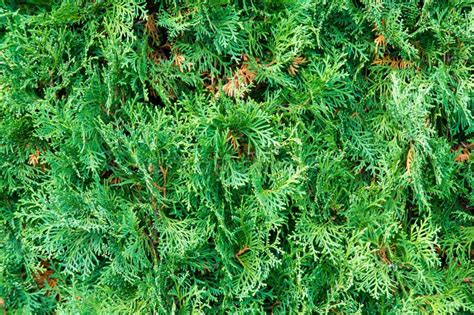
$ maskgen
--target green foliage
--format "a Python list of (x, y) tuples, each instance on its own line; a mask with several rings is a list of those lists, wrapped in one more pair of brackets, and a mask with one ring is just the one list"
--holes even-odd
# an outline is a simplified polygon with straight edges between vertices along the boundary
[(291, 0), (267, 1), (245, 0), (112, 0), (2, 1), (0, 10), (0, 312), (45, 314), (186, 313), (229, 313), (450, 314), (473, 313), (474, 163), (470, 154), (474, 146), (472, 58), (474, 13), (471, 1)]

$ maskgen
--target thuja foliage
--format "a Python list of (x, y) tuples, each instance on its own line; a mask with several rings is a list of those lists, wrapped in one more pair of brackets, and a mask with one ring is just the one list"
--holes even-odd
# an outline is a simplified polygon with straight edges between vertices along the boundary
[(474, 311), (473, 225), (474, 193), (473, 158), (474, 127), (472, 96), (473, 6), (469, 0), (147, 0), (1, 0), (0, 13), (0, 312), (77, 314), (154, 313), (207, 313), (466, 314)]

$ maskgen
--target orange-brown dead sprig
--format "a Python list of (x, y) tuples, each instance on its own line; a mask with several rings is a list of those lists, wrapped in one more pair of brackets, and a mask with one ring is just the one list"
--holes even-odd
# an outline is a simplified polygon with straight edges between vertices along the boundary
[(247, 55), (243, 55), (242, 59), (244, 62), (241, 66), (233, 76), (232, 78), (229, 78), (227, 83), (223, 86), (223, 90), (225, 94), (231, 97), (235, 97), (241, 89), (251, 84), (257, 74), (254, 71), (250, 70), (247, 62), (249, 59)]
[(33, 166), (35, 166), (39, 164), (40, 149), (36, 149), (35, 152), (29, 155), (28, 163)]
[(307, 62), (306, 58), (300, 56), (295, 58), (294, 59), (288, 69), (288, 73), (292, 76), (295, 76), (299, 70), (299, 67)]

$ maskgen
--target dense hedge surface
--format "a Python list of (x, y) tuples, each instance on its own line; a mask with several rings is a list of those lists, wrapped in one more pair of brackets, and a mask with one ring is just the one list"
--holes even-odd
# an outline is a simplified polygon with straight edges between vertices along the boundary
[(470, 0), (114, 0), (1, 0), (0, 5), (0, 313), (157, 314), (181, 313), (310, 314), (457, 314), (474, 312), (474, 212), (474, 162), (470, 154), (474, 147), (472, 52), (474, 11)]

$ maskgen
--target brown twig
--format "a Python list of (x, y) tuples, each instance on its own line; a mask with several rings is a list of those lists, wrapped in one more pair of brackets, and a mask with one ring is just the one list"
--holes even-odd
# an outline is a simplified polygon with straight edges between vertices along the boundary
[(280, 304), (280, 301), (278, 300), (274, 302), (270, 307), (271, 314), (273, 314), (273, 311), (274, 307), (275, 307)]
[[(163, 193), (163, 198), (165, 198), (166, 200), (167, 192), (166, 188), (167, 182), (167, 177), (168, 167), (164, 168), (163, 167), (161, 164), (159, 167), (162, 174), (163, 180), (163, 186), (158, 185), (157, 183), (153, 182), (153, 186), (157, 189)], [(152, 196), (152, 206), (155, 211), (157, 210), (156, 207), (156, 197), (154, 196)], [(153, 172), (154, 168), (153, 167), (149, 167), (149, 171)], [(161, 209), (163, 209), (164, 205), (165, 204), (162, 204)]]
[(241, 259), (240, 260), (240, 256), (244, 254), (250, 250), (250, 248), (246, 245), (245, 247), (238, 251), (235, 255), (235, 256), (241, 264), (242, 266), (244, 265)]
[(166, 198), (166, 191), (167, 179), (168, 165), (165, 170), (162, 166), (162, 165), (159, 166), (163, 177), (163, 189), (162, 187), (163, 193), (163, 197)]

